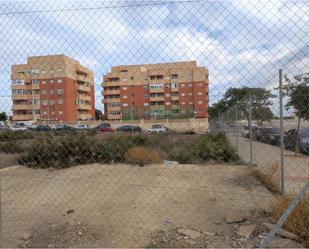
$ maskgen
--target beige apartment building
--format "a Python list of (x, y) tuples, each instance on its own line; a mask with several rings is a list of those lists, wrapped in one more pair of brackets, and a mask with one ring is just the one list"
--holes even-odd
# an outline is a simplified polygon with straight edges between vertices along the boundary
[(94, 95), (94, 78), (93, 74), (90, 70), (83, 66), (76, 60), (64, 55), (49, 55), (45, 56), (39, 56), (29, 57), (26, 64), (12, 66), (11, 83), (13, 107), (12, 108), (12, 117), (13, 121), (41, 120), (46, 120), (64, 122), (74, 122), (80, 120), (90, 120), (95, 118)]
[(205, 118), (208, 117), (207, 111), (208, 105), (208, 69), (204, 67), (198, 67), (196, 61), (187, 61), (182, 62), (155, 64), (133, 65), (113, 66), (110, 72), (104, 75), (103, 80), (103, 101), (105, 114), (109, 120), (151, 118), (157, 118), (164, 117), (168, 118), (187, 117)]

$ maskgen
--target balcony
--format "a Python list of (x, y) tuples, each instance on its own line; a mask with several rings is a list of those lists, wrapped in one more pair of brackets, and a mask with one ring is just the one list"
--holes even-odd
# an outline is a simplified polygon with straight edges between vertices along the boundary
[(85, 95), (77, 95), (77, 98), (82, 100), (91, 101), (91, 96)]
[(77, 109), (82, 110), (91, 110), (91, 105), (89, 104), (77, 104)]
[(12, 84), (11, 87), (12, 90), (26, 90), (39, 89), (39, 84)]
[(40, 105), (23, 104), (13, 104), (12, 110), (31, 110), (40, 109)]
[(171, 109), (179, 109), (181, 107), (178, 105), (171, 105)]
[(35, 115), (29, 114), (21, 115), (23, 114), (14, 115), (13, 113), (12, 120), (15, 121), (24, 121), (33, 120), (35, 119)]
[(150, 97), (150, 102), (164, 101), (164, 96), (157, 96), (155, 97)]
[(21, 95), (12, 95), (12, 99), (15, 100), (27, 100), (32, 99), (36, 96), (38, 95), (26, 94), (28, 95), (19, 94)]
[(90, 83), (90, 80), (88, 76), (81, 74), (77, 74), (76, 79), (78, 81)]
[(120, 95), (120, 89), (116, 90), (108, 90), (102, 91), (103, 95)]
[(163, 87), (161, 88), (149, 88), (150, 93), (164, 93), (164, 88)]
[(174, 101), (172, 100), (176, 101), (179, 100), (179, 96), (171, 96), (171, 100)]
[(76, 90), (79, 91), (90, 92), (90, 86), (83, 85), (79, 84), (76, 85)]
[(102, 100), (102, 103), (107, 103), (120, 102), (120, 98), (106, 98)]
[(107, 117), (107, 119), (112, 120), (120, 120), (121, 119), (121, 115), (112, 115), (108, 114)]
[(77, 117), (79, 119), (85, 120), (93, 118), (92, 117), (90, 113), (84, 114), (86, 113), (79, 113)]
[(177, 88), (171, 88), (171, 92), (178, 92), (180, 90)]

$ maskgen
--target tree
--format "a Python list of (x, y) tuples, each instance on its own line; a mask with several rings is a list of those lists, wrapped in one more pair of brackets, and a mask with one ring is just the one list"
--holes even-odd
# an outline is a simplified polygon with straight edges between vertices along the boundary
[(247, 119), (249, 126), (249, 121), (250, 109), (249, 100), (251, 97), (251, 102), (252, 120), (264, 121), (269, 120), (273, 117), (273, 114), (269, 107), (271, 104), (271, 100), (270, 100), (273, 96), (270, 91), (269, 91), (264, 88), (255, 88), (243, 87), (241, 88), (229, 88), (224, 95), (223, 99), (217, 103), (213, 105), (213, 107), (210, 111), (214, 116), (218, 116), (221, 113), (227, 110), (232, 110), (232, 116), (235, 117), (234, 113), (237, 105), (238, 111), (238, 117)]
[(283, 87), (283, 91), (285, 96), (288, 96), (288, 101), (286, 104), (286, 109), (289, 110), (293, 107), (295, 111), (295, 115), (298, 117), (297, 128), (297, 134), (296, 141), (295, 152), (299, 152), (299, 146), (298, 142), (299, 138), (299, 132), (301, 119), (308, 120), (309, 120), (309, 73), (305, 73), (307, 74), (303, 74), (295, 76), (294, 76), (292, 80), (285, 76), (285, 84)]
[(103, 115), (101, 110), (97, 109), (95, 109), (95, 118), (96, 120), (100, 120), (102, 118), (102, 114)]
[(4, 122), (7, 121), (8, 117), (6, 113), (5, 112), (1, 112), (0, 115), (0, 121)]
[(223, 100), (219, 100), (219, 101), (208, 108), (208, 113), (211, 118), (215, 118), (219, 117), (219, 115), (226, 111), (228, 109), (226, 104), (224, 100), (222, 99)]

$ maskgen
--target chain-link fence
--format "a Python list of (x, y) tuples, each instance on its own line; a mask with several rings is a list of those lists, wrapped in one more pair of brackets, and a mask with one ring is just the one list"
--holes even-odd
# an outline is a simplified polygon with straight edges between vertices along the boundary
[(292, 247), (308, 240), (308, 202), (305, 194), (292, 215), (285, 213), (288, 220), (282, 226), (294, 234), (283, 231), (274, 238), (264, 240), (276, 221), (282, 227), (280, 217), (292, 201), (294, 192), (299, 193), (309, 178), (308, 78), (309, 68), (308, 1), (216, 1), (194, 0), (172, 1), (115, 1), (111, 2), (54, 0), (50, 2), (2, 1), (0, 7), (0, 113), (1, 243), (5, 247), (258, 247), (266, 240), (273, 247), (281, 246)]

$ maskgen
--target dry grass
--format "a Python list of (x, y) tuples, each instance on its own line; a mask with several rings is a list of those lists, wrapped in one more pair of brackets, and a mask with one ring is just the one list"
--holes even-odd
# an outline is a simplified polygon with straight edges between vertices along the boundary
[[(309, 246), (309, 194), (306, 194), (298, 204), (291, 214), (288, 218), (283, 227), (287, 230), (299, 236), (300, 241), (305, 243), (307, 249)], [(286, 194), (288, 195), (279, 196), (276, 198), (273, 204), (271, 215), (276, 222), (284, 212), (295, 196), (295, 194)]]
[(157, 163), (161, 163), (162, 161), (160, 154), (156, 151), (152, 149), (145, 147), (142, 146), (138, 147), (133, 147), (128, 150), (125, 155), (125, 160), (130, 163), (137, 164), (138, 164), (141, 166), (143, 166), (145, 164)]
[(262, 171), (258, 169), (253, 169), (251, 173), (252, 175), (253, 176), (263, 184), (267, 189), (273, 193), (279, 193), (280, 191), (278, 179), (279, 179), (279, 163), (280, 162), (277, 161), (273, 162), (269, 165), (267, 165), (266, 169)]

